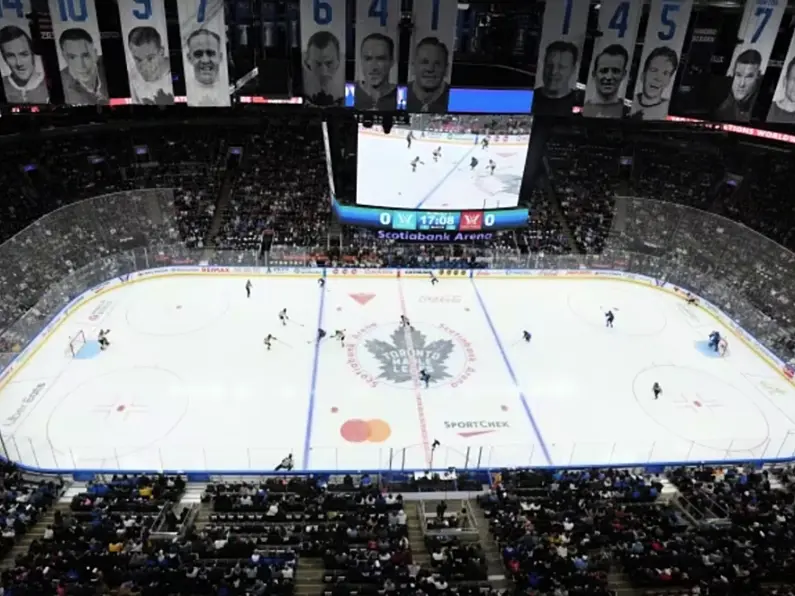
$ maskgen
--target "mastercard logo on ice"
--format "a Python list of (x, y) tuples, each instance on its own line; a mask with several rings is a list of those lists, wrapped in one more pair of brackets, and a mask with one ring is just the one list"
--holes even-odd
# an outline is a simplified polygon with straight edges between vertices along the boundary
[(391, 435), (391, 429), (387, 422), (379, 419), (364, 420), (358, 419), (352, 419), (345, 422), (340, 428), (340, 433), (343, 439), (349, 442), (358, 443), (368, 442), (375, 443), (381, 443), (387, 440)]

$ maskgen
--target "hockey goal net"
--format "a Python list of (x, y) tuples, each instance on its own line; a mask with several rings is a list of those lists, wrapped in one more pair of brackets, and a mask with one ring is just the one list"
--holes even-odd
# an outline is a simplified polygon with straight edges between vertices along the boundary
[(718, 344), (718, 352), (720, 356), (724, 356), (727, 355), (728, 351), (728, 342), (723, 339), (722, 338)]
[(81, 329), (70, 339), (69, 344), (67, 350), (67, 356), (75, 357), (86, 343), (86, 339), (85, 334)]

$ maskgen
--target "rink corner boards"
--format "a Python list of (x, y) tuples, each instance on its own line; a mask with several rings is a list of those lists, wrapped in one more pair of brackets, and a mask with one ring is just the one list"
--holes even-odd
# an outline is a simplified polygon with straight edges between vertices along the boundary
[[(429, 269), (323, 268), (302, 267), (285, 262), (276, 266), (265, 267), (203, 266), (173, 266), (144, 270), (124, 275), (107, 281), (87, 290), (75, 298), (47, 323), (42, 329), (15, 357), (0, 373), (0, 392), (6, 386), (74, 311), (115, 289), (147, 280), (181, 276), (224, 276), (246, 278), (310, 278), (385, 279), (418, 278), (429, 279), (431, 275), (449, 280), (468, 280), (472, 282), (495, 280), (537, 280), (548, 279), (585, 281), (599, 279), (632, 283), (659, 290), (678, 297), (684, 301), (688, 290), (655, 278), (621, 271), (580, 269), (562, 270), (547, 270)], [(733, 320), (710, 302), (694, 295), (698, 300), (698, 307), (731, 332), (787, 381), (794, 384), (795, 369), (782, 361), (743, 329)]]

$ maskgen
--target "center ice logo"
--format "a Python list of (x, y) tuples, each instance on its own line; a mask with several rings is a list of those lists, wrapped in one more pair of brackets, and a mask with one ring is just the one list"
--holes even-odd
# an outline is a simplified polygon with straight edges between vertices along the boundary
[(396, 324), (384, 325), (371, 324), (353, 335), (347, 347), (348, 363), (355, 373), (373, 387), (383, 383), (405, 389), (413, 389), (418, 371), (424, 369), (431, 375), (431, 386), (449, 385), (456, 387), (463, 383), (474, 371), (475, 356), (471, 344), (459, 333), (445, 325), (424, 325), (420, 322), (412, 329), (403, 329)]
[(478, 188), (488, 193), (497, 194), (501, 193), (518, 196), (520, 191), (522, 177), (509, 173), (496, 171), (493, 175), (485, 174), (477, 177), (475, 183)]

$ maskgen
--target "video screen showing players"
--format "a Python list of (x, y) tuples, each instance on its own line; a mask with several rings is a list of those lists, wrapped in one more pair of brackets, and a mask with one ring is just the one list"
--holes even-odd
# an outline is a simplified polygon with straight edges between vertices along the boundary
[(517, 206), (526, 159), (532, 123), (532, 116), (482, 115), (419, 115), (411, 115), (411, 126), (394, 126), (388, 136), (378, 126), (368, 129), (360, 126), (358, 132), (356, 204), (360, 205), (404, 209), (450, 210), (511, 208)]

